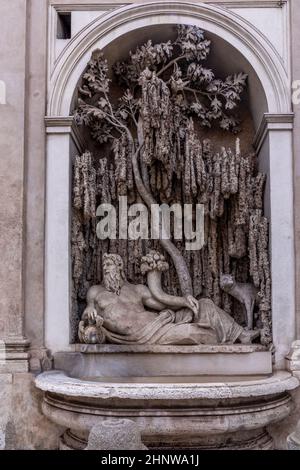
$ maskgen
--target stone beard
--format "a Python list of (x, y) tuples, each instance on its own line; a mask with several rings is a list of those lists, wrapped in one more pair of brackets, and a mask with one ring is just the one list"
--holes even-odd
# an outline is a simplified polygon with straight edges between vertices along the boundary
[(105, 254), (103, 257), (103, 283), (107, 291), (120, 295), (121, 288), (124, 283), (125, 279), (125, 275), (123, 267), (123, 263), (120, 260), (117, 255), (110, 254), (112, 255)]
[(106, 273), (104, 274), (103, 281), (105, 287), (107, 291), (117, 294), (119, 297), (122, 284), (121, 280), (122, 280), (120, 273), (119, 274), (116, 268), (115, 274), (111, 273), (112, 272)]

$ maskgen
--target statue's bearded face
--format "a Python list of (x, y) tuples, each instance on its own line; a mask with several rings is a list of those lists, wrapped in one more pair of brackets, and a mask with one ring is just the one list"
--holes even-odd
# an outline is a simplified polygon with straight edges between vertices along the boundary
[(103, 281), (105, 288), (109, 291), (120, 295), (121, 288), (124, 283), (125, 277), (122, 258), (118, 255), (111, 255), (105, 254), (103, 257)]

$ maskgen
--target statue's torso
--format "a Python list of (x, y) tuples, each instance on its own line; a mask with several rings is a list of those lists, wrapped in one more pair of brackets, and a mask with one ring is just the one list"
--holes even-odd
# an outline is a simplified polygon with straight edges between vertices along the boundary
[(111, 331), (121, 334), (131, 334), (146, 326), (149, 322), (154, 320), (157, 316), (157, 313), (146, 311), (142, 301), (142, 297), (137, 286), (126, 284), (121, 287), (120, 295), (108, 291), (102, 286), (99, 287), (99, 292), (95, 299), (95, 303), (99, 314), (104, 320), (104, 327)]

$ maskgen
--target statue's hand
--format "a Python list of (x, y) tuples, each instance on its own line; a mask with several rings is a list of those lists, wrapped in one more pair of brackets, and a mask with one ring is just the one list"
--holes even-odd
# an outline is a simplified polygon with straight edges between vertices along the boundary
[(83, 317), (89, 319), (87, 320), (91, 323), (95, 323), (97, 318), (97, 312), (95, 308), (90, 306), (87, 306), (83, 314)]
[(199, 309), (199, 304), (197, 300), (191, 295), (189, 295), (185, 298), (186, 302), (186, 306), (191, 309), (195, 316), (198, 317)]

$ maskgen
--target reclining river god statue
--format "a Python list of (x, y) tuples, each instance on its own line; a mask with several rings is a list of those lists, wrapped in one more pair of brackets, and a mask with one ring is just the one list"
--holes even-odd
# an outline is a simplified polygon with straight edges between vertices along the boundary
[(103, 343), (124, 344), (192, 345), (207, 344), (231, 344), (238, 342), (245, 344), (251, 344), (253, 340), (259, 336), (259, 331), (246, 330), (235, 322), (231, 316), (214, 304), (212, 300), (205, 298), (197, 300), (191, 295), (184, 297), (168, 295), (162, 288), (161, 281), (162, 273), (168, 270), (169, 266), (163, 255), (156, 251), (152, 251), (141, 259), (141, 270), (143, 274), (147, 274), (147, 285), (135, 285), (128, 282), (125, 276), (122, 258), (116, 254), (103, 254), (103, 284), (90, 287), (87, 297), (87, 305), (79, 325), (79, 338), (81, 342), (91, 344)]

